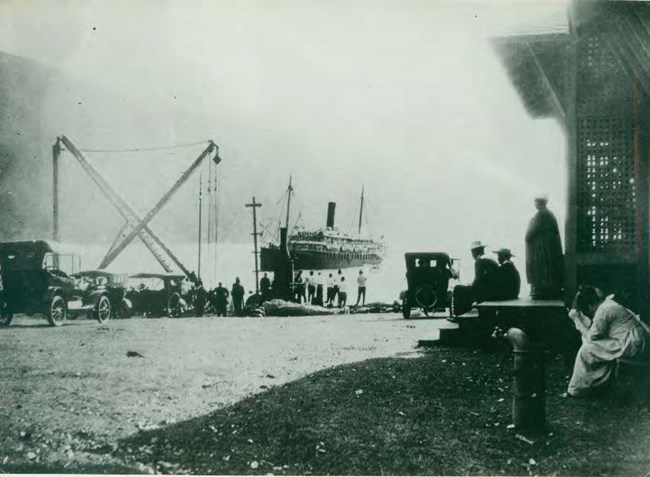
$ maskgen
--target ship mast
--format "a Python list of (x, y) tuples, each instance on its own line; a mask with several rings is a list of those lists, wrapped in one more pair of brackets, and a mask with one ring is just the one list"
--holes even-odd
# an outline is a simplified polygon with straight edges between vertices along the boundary
[(364, 199), (364, 187), (362, 186), (361, 198), (360, 205), (359, 217), (358, 230), (359, 235), (361, 234), (362, 220), (363, 213)]
[(287, 202), (286, 219), (285, 227), (287, 228), (287, 231), (289, 231), (290, 208), (291, 199), (292, 191), (293, 191), (292, 184), (292, 176), (290, 176), (290, 180), (289, 185), (287, 190), (288, 196)]

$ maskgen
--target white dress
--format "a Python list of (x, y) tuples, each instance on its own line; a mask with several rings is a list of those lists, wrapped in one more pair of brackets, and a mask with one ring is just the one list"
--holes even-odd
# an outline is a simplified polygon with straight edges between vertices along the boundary
[(639, 317), (613, 300), (608, 298), (598, 307), (588, 333), (583, 339), (583, 343), (577, 355), (572, 376), (568, 388), (568, 393), (574, 396), (578, 396), (593, 388), (603, 384), (609, 379), (614, 368), (616, 359), (620, 357), (632, 357), (644, 349), (647, 335)]

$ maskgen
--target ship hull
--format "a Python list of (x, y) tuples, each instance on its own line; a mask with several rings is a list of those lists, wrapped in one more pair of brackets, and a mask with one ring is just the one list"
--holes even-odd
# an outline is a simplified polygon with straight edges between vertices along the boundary
[[(376, 253), (365, 253), (338, 251), (329, 251), (325, 252), (315, 251), (289, 251), (296, 270), (319, 270), (340, 269), (379, 265), (382, 261), (382, 257)], [(279, 249), (269, 248), (261, 248), (261, 270), (271, 272), (275, 270), (280, 259), (281, 254)]]

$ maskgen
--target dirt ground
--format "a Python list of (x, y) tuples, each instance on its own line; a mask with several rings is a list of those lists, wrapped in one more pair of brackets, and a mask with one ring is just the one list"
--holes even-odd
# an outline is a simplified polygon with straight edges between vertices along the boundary
[(0, 331), (0, 470), (40, 472), (55, 471), (143, 471), (150, 469), (123, 468), (108, 455), (116, 448), (118, 440), (143, 430), (152, 429), (201, 415), (236, 402), (247, 396), (299, 378), (318, 370), (341, 364), (379, 357), (416, 355), (417, 339), (434, 337), (446, 320), (404, 320), (397, 314), (276, 318), (235, 318), (133, 319), (112, 321), (103, 326), (93, 321), (80, 319), (52, 329), (43, 319), (17, 317), (11, 327)]

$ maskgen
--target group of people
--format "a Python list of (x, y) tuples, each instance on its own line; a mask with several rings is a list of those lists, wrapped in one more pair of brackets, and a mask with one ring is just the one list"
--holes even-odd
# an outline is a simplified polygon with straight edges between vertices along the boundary
[(244, 306), (244, 300), (245, 290), (239, 278), (237, 276), (230, 291), (219, 281), (217, 286), (211, 290), (206, 290), (201, 281), (197, 281), (193, 289), (189, 291), (190, 298), (194, 306), (196, 316), (200, 317), (203, 316), (207, 306), (210, 306), (217, 316), (227, 316), (228, 312), (229, 297), (231, 297), (235, 315), (240, 315)]
[[(592, 286), (582, 286), (575, 296), (569, 316), (581, 338), (581, 345), (577, 353), (566, 395), (576, 397), (588, 395), (607, 384), (614, 371), (618, 358), (634, 357), (645, 351), (647, 341), (650, 336), (650, 327), (613, 295), (606, 296), (600, 289)], [(534, 199), (537, 212), (530, 222), (525, 236), (526, 250), (526, 274), (530, 289), (530, 297), (534, 300), (557, 300), (563, 298), (564, 278), (564, 266), (562, 248), (557, 221), (547, 206), (548, 197), (539, 196)], [(508, 248), (496, 250), (498, 262), (484, 256), (485, 246), (480, 242), (473, 242), (471, 251), (475, 261), (475, 275), (473, 283), (467, 287), (455, 287), (453, 295), (463, 308), (474, 302), (515, 299), (520, 293), (520, 276), (512, 260), (513, 256)]]
[[(563, 290), (564, 266), (562, 247), (558, 225), (555, 216), (547, 207), (548, 199), (547, 195), (540, 195), (535, 198), (536, 213), (530, 222), (525, 236), (526, 248), (526, 275), (531, 290), (530, 295), (533, 300), (549, 300), (561, 298)], [(471, 309), (472, 304), (490, 300), (505, 300), (514, 299), (519, 296), (521, 285), (520, 275), (512, 260), (514, 256), (508, 248), (496, 249), (497, 261), (485, 256), (486, 245), (479, 241), (472, 242), (471, 253), (475, 261), (475, 275), (472, 284), (468, 286), (459, 285), (453, 289), (452, 304), (454, 315), (458, 316)]]
[[(328, 277), (324, 279), (321, 272), (310, 271), (308, 275), (303, 276), (303, 271), (298, 271), (294, 280), (294, 300), (298, 303), (304, 303), (314, 305), (341, 308), (347, 306), (348, 290), (348, 283), (341, 269), (339, 269), (336, 275), (329, 273)], [(366, 298), (366, 288), (367, 276), (360, 270), (357, 277), (357, 300), (355, 306), (364, 306)]]

